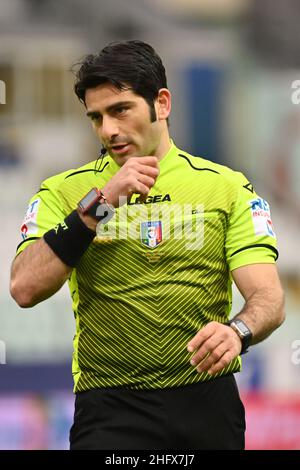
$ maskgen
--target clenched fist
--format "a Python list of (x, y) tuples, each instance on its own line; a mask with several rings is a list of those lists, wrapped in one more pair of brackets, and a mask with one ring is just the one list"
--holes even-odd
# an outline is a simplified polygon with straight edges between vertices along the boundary
[[(118, 207), (128, 201), (134, 193), (141, 195), (141, 199), (145, 200), (149, 192), (154, 185), (159, 173), (158, 157), (150, 156), (145, 156), (143, 157), (133, 157), (129, 159), (111, 179), (101, 190), (106, 198), (108, 203), (113, 205), (114, 207)], [(120, 203), (120, 198), (125, 200)]]

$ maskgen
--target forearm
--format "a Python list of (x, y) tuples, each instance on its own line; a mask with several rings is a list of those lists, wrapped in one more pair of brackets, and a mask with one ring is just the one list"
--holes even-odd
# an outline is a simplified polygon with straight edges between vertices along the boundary
[(10, 290), (12, 296), (21, 307), (31, 307), (48, 298), (60, 289), (70, 275), (72, 268), (63, 263), (55, 254), (44, 240), (40, 239), (29, 246), (15, 259), (12, 266)]
[[(188, 351), (194, 353), (191, 359), (192, 365), (196, 367), (199, 374), (207, 370), (211, 375), (219, 372), (231, 362), (241, 351), (242, 343), (237, 333), (232, 329), (218, 322), (212, 321), (199, 330), (195, 336), (188, 342)], [(252, 290), (253, 284), (246, 282), (244, 291), (246, 298), (246, 303), (243, 309), (236, 317), (243, 320), (253, 333), (252, 344), (255, 344), (263, 340), (273, 332), (284, 321), (283, 298), (283, 293), (279, 283), (277, 277), (273, 275), (274, 286), (256, 289), (249, 295), (249, 289)], [(249, 272), (256, 274), (257, 269), (262, 270), (258, 267), (244, 267), (239, 270), (240, 274), (235, 273), (235, 279), (241, 281), (241, 274), (244, 278), (245, 273), (249, 281)]]
[(267, 287), (269, 288), (263, 288), (254, 292), (247, 300), (241, 312), (236, 315), (236, 317), (242, 319), (250, 329), (252, 331), (253, 337), (251, 343), (254, 344), (261, 342), (266, 338), (277, 328), (283, 323), (285, 317), (284, 310), (284, 296), (282, 290), (277, 288)]

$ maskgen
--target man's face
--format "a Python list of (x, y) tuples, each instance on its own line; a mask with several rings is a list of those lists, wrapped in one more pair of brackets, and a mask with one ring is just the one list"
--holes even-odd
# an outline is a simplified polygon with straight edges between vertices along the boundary
[[(87, 114), (91, 119), (96, 133), (104, 146), (108, 151), (111, 156), (119, 165), (123, 165), (130, 157), (146, 156), (155, 155), (161, 138), (162, 131), (161, 120), (151, 122), (150, 115), (150, 107), (143, 97), (137, 95), (131, 90), (119, 90), (111, 84), (106, 83), (87, 90), (85, 96), (85, 101), (87, 110)], [(155, 107), (159, 108), (159, 103), (155, 103)]]

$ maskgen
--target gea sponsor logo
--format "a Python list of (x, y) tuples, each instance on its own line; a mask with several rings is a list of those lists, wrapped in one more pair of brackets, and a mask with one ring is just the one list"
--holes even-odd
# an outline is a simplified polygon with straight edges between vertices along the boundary
[(168, 194), (164, 195), (160, 195), (148, 196), (145, 201), (141, 201), (140, 198), (140, 196), (136, 196), (133, 201), (133, 199), (131, 199), (128, 203), (128, 205), (141, 204), (148, 204), (164, 202), (168, 201), (169, 203), (171, 200), (171, 196)]

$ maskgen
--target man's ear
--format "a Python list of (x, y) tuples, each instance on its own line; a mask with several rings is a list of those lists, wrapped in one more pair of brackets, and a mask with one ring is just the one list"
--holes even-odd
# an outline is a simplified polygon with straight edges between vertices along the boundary
[(167, 119), (171, 111), (171, 92), (166, 88), (161, 88), (158, 93), (158, 96), (155, 103), (156, 114), (158, 120), (163, 120)]

